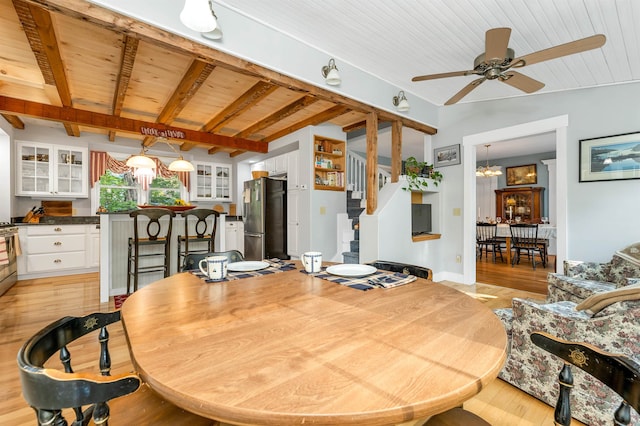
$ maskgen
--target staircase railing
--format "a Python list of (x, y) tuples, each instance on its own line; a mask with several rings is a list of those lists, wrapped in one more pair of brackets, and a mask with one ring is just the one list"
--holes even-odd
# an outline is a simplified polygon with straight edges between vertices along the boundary
[[(367, 181), (366, 168), (366, 159), (359, 155), (348, 150), (346, 161), (347, 161), (346, 170), (348, 188), (354, 191), (359, 191), (366, 195), (366, 185)], [(386, 183), (390, 181), (391, 177), (390, 173), (378, 167), (378, 181), (379, 189), (383, 187)]]

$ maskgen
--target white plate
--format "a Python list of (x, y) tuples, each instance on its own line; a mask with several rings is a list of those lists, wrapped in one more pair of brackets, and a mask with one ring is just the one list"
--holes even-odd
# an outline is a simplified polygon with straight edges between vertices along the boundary
[(260, 261), (242, 261), (238, 262), (229, 263), (227, 268), (229, 270), (227, 271), (240, 272), (254, 271), (266, 268), (270, 265), (266, 262)]
[(347, 277), (360, 277), (369, 275), (374, 273), (378, 270), (376, 268), (370, 265), (356, 264), (341, 264), (329, 266), (325, 271), (330, 274), (335, 275)]

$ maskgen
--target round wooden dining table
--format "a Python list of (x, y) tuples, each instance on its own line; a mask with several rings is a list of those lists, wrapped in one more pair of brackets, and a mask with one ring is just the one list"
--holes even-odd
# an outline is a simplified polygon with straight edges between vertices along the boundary
[(180, 273), (153, 283), (132, 294), (121, 307), (122, 319), (134, 366), (147, 384), (167, 400), (191, 412), (227, 423), (245, 425), (388, 425), (426, 418), (459, 405), (476, 394), (497, 377), (506, 356), (506, 333), (499, 319), (482, 303), (454, 289), (422, 279), (401, 286), (363, 291), (338, 284), (294, 270), (223, 282), (209, 283), (190, 273)]

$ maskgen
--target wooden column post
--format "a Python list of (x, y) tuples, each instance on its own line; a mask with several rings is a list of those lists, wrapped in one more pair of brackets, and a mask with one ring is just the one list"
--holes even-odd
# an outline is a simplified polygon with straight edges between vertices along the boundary
[(367, 152), (367, 164), (366, 168), (367, 172), (367, 192), (366, 196), (367, 202), (366, 210), (367, 214), (373, 214), (377, 207), (378, 183), (377, 175), (378, 163), (378, 117), (376, 112), (371, 112), (367, 115), (366, 122)]
[(399, 121), (392, 121), (392, 136), (391, 159), (391, 182), (393, 183), (398, 182), (401, 171), (402, 153), (402, 123)]

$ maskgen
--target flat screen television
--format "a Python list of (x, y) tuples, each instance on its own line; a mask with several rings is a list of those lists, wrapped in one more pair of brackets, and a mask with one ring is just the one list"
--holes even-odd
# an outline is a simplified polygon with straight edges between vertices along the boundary
[(411, 215), (412, 231), (412, 235), (428, 234), (432, 232), (431, 204), (411, 204)]

